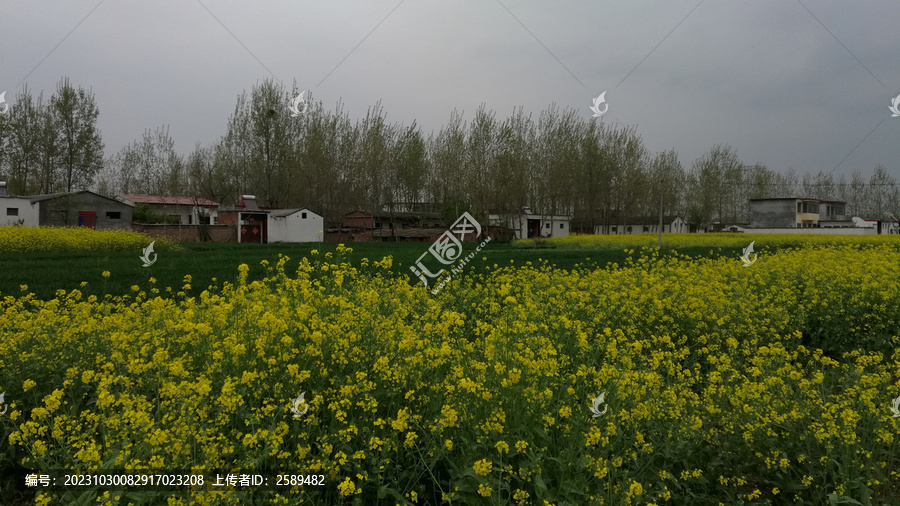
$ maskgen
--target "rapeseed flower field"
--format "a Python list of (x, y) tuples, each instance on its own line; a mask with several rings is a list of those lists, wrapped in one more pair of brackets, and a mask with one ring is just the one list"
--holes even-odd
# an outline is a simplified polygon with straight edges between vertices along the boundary
[(82, 227), (42, 227), (5, 226), (0, 228), (0, 253), (22, 253), (51, 252), (68, 253), (79, 252), (126, 251), (139, 250), (154, 241), (169, 248), (178, 248), (177, 243), (167, 239), (153, 239), (145, 234), (132, 231), (103, 231)]
[(294, 470), (325, 475), (327, 484), (280, 491), (99, 492), (77, 497), (61, 492), (40, 492), (34, 504), (399, 504), (568, 504), (645, 505), (819, 504), (852, 500), (862, 504), (896, 504), (900, 495), (900, 417), (894, 416), (900, 385), (900, 257), (895, 244), (853, 241), (764, 252), (764, 241), (756, 237), (759, 260), (746, 269), (737, 258), (694, 258), (635, 248), (626, 264), (599, 269), (562, 270), (546, 264), (493, 265), (484, 251), (487, 273), (458, 276), (435, 297), (427, 288), (391, 271), (392, 258), (350, 266), (351, 248), (295, 260), (280, 256), (262, 281), (247, 282), (248, 265), (239, 265), (235, 284), (208, 287), (198, 298), (184, 295), (195, 281), (187, 275), (180, 292), (167, 296), (150, 280), (135, 286), (131, 296), (99, 298), (61, 290), (53, 300), (37, 300), (26, 287), (0, 301), (0, 383), (7, 409), (0, 417), (3, 453), (17, 470), (71, 469)]

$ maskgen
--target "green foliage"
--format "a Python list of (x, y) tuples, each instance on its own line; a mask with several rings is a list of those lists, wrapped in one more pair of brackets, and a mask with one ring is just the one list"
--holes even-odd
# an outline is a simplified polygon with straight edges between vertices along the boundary
[(147, 203), (137, 203), (133, 209), (133, 221), (137, 223), (150, 224), (177, 224), (179, 221), (178, 217), (170, 216), (159, 213), (153, 212)]

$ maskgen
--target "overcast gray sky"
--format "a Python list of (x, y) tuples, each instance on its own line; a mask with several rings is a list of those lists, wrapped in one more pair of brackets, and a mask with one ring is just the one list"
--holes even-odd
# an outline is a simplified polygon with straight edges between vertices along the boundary
[(602, 121), (635, 125), (651, 152), (675, 148), (686, 167), (717, 143), (730, 144), (746, 164), (761, 163), (780, 171), (851, 173), (856, 168), (868, 176), (880, 162), (899, 180), (900, 117), (892, 118), (888, 107), (900, 91), (900, 13), (897, 2), (829, 0), (730, 1), (716, 0), (597, 1), (481, 0), (256, 1), (218, 0), (3, 0), (0, 15), (0, 90), (13, 108), (23, 78), (33, 93), (52, 94), (60, 78), (67, 75), (74, 85), (93, 88), (100, 110), (99, 122), (108, 155), (140, 137), (145, 129), (168, 125), (179, 152), (189, 153), (197, 142), (208, 145), (222, 136), (239, 94), (271, 75), (290, 88), (294, 80), (331, 110), (341, 100), (352, 120), (362, 117), (380, 99), (390, 122), (418, 123), (426, 134), (438, 130), (456, 108), (469, 120), (481, 102), (503, 119), (518, 105), (535, 116), (550, 104), (574, 108), (589, 119), (591, 100), (605, 90), (609, 109)]

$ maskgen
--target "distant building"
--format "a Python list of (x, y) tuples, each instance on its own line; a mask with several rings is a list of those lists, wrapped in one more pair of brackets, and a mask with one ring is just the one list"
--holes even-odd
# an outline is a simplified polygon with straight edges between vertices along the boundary
[(819, 221), (820, 227), (832, 228), (835, 227), (850, 227), (855, 225), (846, 211), (846, 203), (839, 201), (819, 201), (820, 216)]
[(896, 221), (882, 220), (866, 220), (848, 215), (846, 209), (846, 203), (841, 201), (828, 201), (804, 198), (771, 198), (769, 199), (750, 199), (751, 215), (751, 225), (745, 232), (764, 233), (799, 233), (856, 235), (900, 233), (900, 225)]
[(318, 242), (324, 240), (324, 218), (308, 209), (297, 209), (270, 210), (268, 217), (268, 242), (274, 243), (281, 242)]
[[(765, 198), (763, 199), (750, 199), (750, 211), (751, 217), (750, 228), (819, 228), (819, 215), (821, 201), (817, 199), (801, 198)], [(839, 203), (831, 203), (835, 205)]]
[(242, 195), (240, 204), (236, 206), (220, 206), (218, 217), (219, 224), (236, 226), (238, 243), (257, 243), (262, 244), (268, 242), (268, 210), (261, 210), (256, 201), (256, 197), (252, 195)]
[(531, 214), (530, 209), (524, 207), (520, 214), (488, 214), (488, 224), (490, 228), (511, 229), (515, 239), (562, 237), (570, 236), (570, 228), (571, 216), (561, 215), (547, 215)]
[(147, 204), (150, 210), (155, 213), (177, 218), (180, 225), (192, 225), (196, 224), (213, 225), (217, 224), (217, 213), (219, 203), (203, 198), (180, 196), (127, 195), (117, 195), (117, 199), (132, 206), (140, 203)]
[(30, 198), (8, 195), (6, 189), (6, 182), (0, 182), (0, 226), (12, 226), (17, 225), (34, 227), (39, 225), (39, 218), (37, 212), (37, 207), (32, 204)]
[(218, 213), (218, 224), (233, 226), (239, 243), (245, 243), (317, 242), (324, 240), (324, 217), (306, 208), (294, 209), (260, 209), (254, 195), (242, 195), (240, 205), (234, 206), (220, 206)]
[(866, 220), (856, 217), (852, 218), (852, 219), (856, 227), (871, 230), (874, 234), (881, 235), (891, 235), (900, 233), (900, 224), (895, 220)]
[(435, 212), (379, 211), (374, 212), (360, 211), (355, 211), (345, 215), (339, 228), (331, 228), (326, 231), (329, 240), (361, 241), (381, 240), (386, 241), (394, 240), (403, 241), (430, 241), (444, 233), (449, 225), (441, 218), (440, 214)]
[(130, 230), (132, 226), (132, 206), (83, 189), (83, 191), (45, 195), (38, 195), (30, 197), (31, 203), (37, 207), (38, 222), (40, 226), (78, 226), (99, 229), (122, 230)]
[[(608, 225), (595, 225), (594, 234), (613, 235), (650, 233), (659, 233), (659, 216), (641, 216), (624, 219), (620, 218)], [(663, 233), (685, 233), (690, 232), (689, 227), (683, 217), (676, 215), (663, 215)]]
[(750, 228), (809, 228), (832, 227), (854, 227), (853, 221), (846, 211), (846, 202), (838, 201), (829, 201), (805, 198), (766, 198), (764, 199), (750, 199), (751, 219)]

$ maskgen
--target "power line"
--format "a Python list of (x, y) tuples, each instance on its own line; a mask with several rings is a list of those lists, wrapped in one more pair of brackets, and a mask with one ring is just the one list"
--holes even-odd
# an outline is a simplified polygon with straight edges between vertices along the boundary
[(95, 7), (64, 36), (38, 63), (24, 76), (16, 86), (18, 88), (41, 64), (85, 21), (89, 17), (94, 13), (105, 0), (100, 0)]

